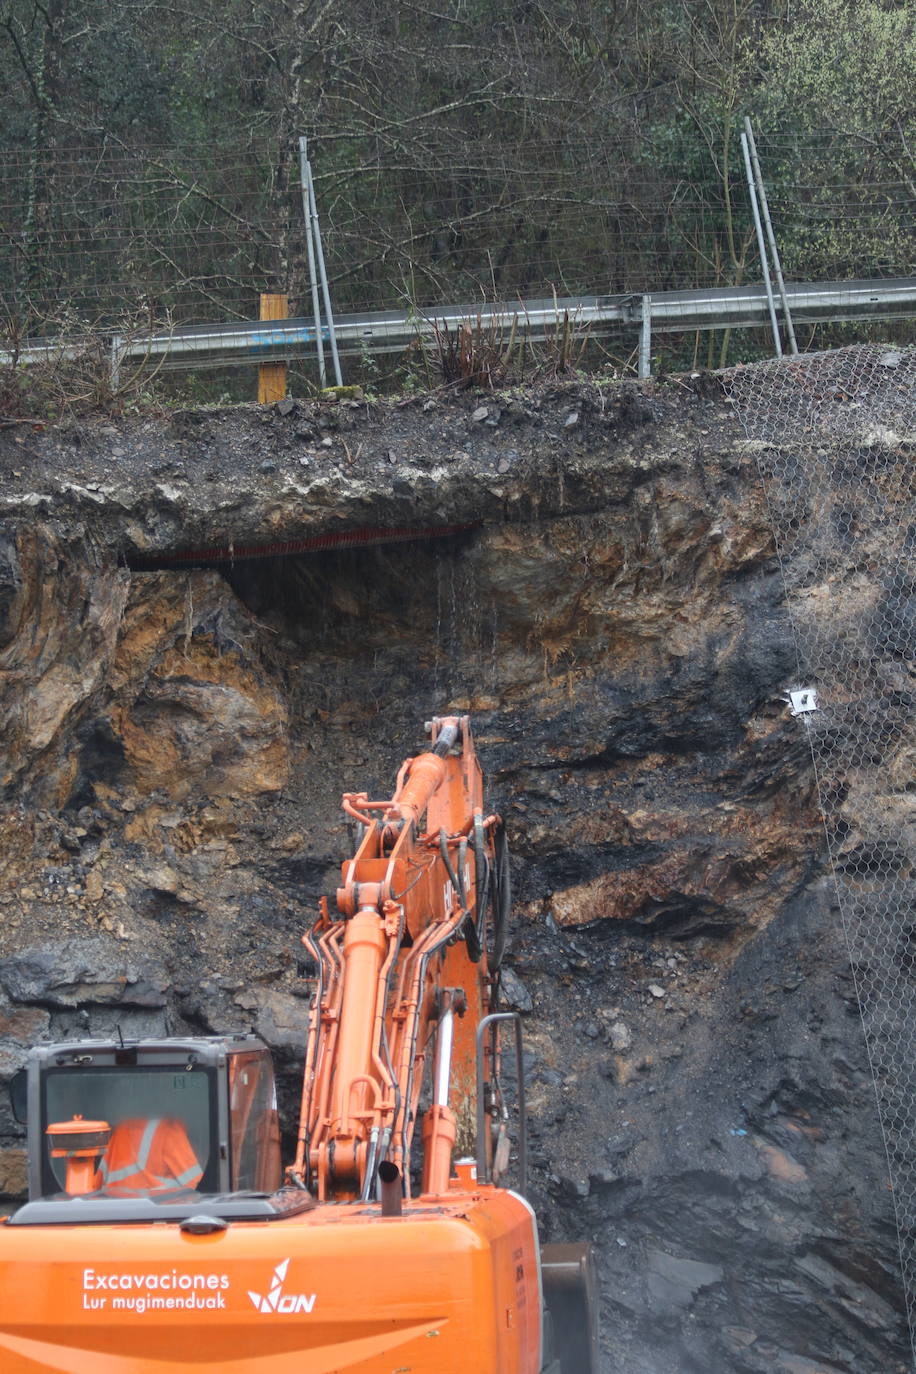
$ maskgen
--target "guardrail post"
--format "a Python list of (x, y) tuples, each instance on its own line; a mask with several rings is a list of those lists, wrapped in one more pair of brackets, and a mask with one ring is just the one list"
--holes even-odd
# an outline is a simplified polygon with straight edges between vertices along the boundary
[(649, 378), (651, 374), (651, 295), (644, 294), (641, 298), (641, 323), (639, 349), (638, 372), (638, 378)]
[[(258, 392), (258, 403), (265, 404), (281, 400), (286, 396), (287, 374), (287, 366), (285, 362), (268, 364), (262, 363), (259, 367)], [(288, 318), (288, 296), (284, 294), (261, 293), (260, 298), (260, 320), (284, 320)]]
[(119, 333), (112, 336), (110, 347), (110, 385), (113, 395), (118, 392), (120, 385), (120, 374), (123, 339)]

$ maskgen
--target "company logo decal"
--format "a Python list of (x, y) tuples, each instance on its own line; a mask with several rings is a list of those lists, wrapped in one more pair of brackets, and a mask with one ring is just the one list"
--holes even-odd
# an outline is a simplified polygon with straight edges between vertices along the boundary
[(250, 1290), (248, 1295), (256, 1309), (261, 1313), (271, 1313), (290, 1314), (302, 1312), (311, 1313), (316, 1300), (316, 1294), (307, 1295), (283, 1293), (283, 1286), (290, 1261), (288, 1257), (276, 1266), (268, 1294), (264, 1296)]

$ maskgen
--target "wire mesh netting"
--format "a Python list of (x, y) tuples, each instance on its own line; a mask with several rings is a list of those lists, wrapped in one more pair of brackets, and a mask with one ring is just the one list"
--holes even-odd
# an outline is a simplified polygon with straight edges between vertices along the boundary
[(832, 862), (884, 1133), (897, 1219), (910, 1331), (916, 1326), (916, 701), (916, 348), (860, 346), (735, 369), (725, 383), (747, 433), (756, 445), (784, 576), (796, 643), (801, 686), (817, 690), (817, 710), (798, 716), (809, 735)]
[(238, 152), (189, 147), (127, 149), (78, 147), (56, 152), (13, 150), (0, 155), (0, 302), (6, 315), (25, 319), (33, 329), (44, 321), (67, 324), (67, 313), (99, 325), (119, 324), (123, 315), (183, 321), (256, 316), (258, 290), (269, 290), (277, 272), (280, 224), (289, 217), (277, 192), (270, 147), (264, 144)]
[[(576, 129), (510, 146), (494, 133), (469, 144), (466, 131), (442, 127), (419, 147), (398, 155), (369, 138), (337, 140), (317, 134), (310, 143), (332, 294), (338, 311), (585, 294), (619, 294), (736, 285), (761, 279), (757, 249), (737, 140), (728, 174), (702, 140), (681, 138), (674, 146), (648, 128), (642, 135), (586, 138)], [(259, 291), (287, 291), (292, 314), (310, 314), (297, 147), (261, 137), (238, 147), (215, 143), (160, 147), (110, 143), (10, 149), (0, 154), (0, 310), (36, 331), (58, 325), (67, 311), (90, 322), (118, 325), (124, 312), (182, 323), (256, 317)], [(896, 180), (882, 163), (864, 167), (853, 143), (841, 134), (760, 135), (758, 142), (788, 276), (797, 280), (904, 275), (916, 271), (916, 204), (910, 183)]]

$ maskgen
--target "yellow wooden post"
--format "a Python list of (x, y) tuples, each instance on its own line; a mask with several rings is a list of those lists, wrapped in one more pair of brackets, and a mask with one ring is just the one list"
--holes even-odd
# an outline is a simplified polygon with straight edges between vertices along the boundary
[[(287, 368), (285, 362), (261, 364), (259, 368), (258, 403), (270, 403), (283, 399), (286, 394)], [(284, 320), (288, 318), (288, 295), (264, 293), (260, 295), (260, 320)]]

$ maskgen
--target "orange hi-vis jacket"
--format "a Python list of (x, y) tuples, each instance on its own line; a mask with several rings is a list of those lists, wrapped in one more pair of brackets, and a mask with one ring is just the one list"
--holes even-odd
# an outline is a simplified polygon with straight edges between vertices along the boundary
[(194, 1187), (204, 1175), (189, 1140), (184, 1124), (177, 1118), (137, 1118), (123, 1121), (116, 1126), (98, 1171), (99, 1187), (108, 1192), (135, 1192)]

